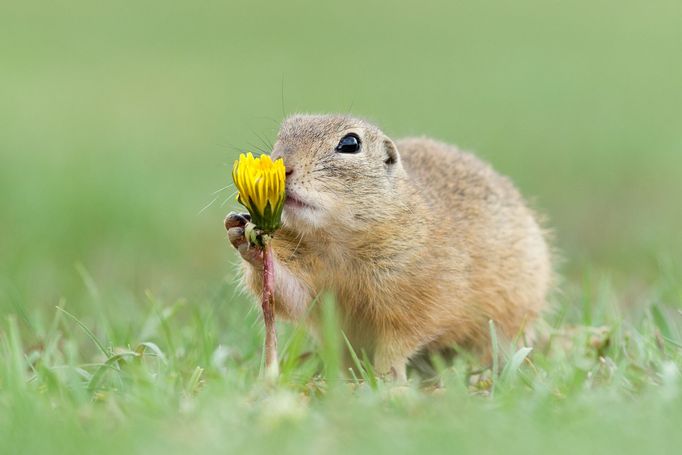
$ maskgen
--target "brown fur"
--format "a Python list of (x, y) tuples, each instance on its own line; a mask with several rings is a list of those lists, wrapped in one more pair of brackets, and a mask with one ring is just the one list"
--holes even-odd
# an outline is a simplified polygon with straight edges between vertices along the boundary
[[(283, 158), (289, 172), (286, 192), (314, 206), (315, 210), (285, 206), (283, 229), (276, 234), (273, 246), (276, 257), (276, 298), (278, 315), (291, 319), (307, 318), (313, 330), (317, 325), (315, 313), (306, 311), (312, 300), (325, 289), (335, 293), (342, 316), (342, 328), (356, 349), (364, 349), (373, 356), (376, 369), (383, 374), (392, 371), (400, 379), (404, 379), (407, 360), (418, 352), (462, 345), (486, 356), (489, 344), (489, 319), (495, 322), (499, 336), (511, 339), (530, 324), (544, 307), (552, 275), (550, 254), (543, 230), (513, 184), (479, 159), (452, 146), (426, 138), (410, 138), (394, 142), (368, 122), (345, 116), (296, 115), (284, 121), (272, 154)], [(242, 253), (245, 285), (259, 296), (262, 278), (257, 259), (243, 247), (243, 238), (233, 231), (229, 237)], [(340, 139), (351, 131), (361, 138), (361, 151), (356, 154), (341, 154), (333, 150)]]

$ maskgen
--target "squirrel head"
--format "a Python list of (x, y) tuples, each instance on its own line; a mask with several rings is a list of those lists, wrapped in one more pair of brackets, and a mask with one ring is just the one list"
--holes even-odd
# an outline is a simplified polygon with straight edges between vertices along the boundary
[(304, 115), (298, 114), (284, 120), (273, 148), (272, 159), (283, 158), (286, 169), (286, 185), (287, 199), (284, 206), (283, 219), (285, 226), (300, 233), (307, 233), (317, 231), (355, 232), (369, 229), (374, 224), (390, 220), (395, 207), (400, 205), (400, 187), (407, 178), (396, 145), (377, 127), (361, 119), (339, 115)]

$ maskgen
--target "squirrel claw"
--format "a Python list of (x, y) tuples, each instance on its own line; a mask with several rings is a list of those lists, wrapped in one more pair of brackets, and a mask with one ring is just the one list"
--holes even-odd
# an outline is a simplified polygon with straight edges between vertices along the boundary
[(252, 247), (246, 235), (246, 227), (250, 220), (249, 214), (239, 214), (232, 212), (225, 219), (225, 226), (227, 230), (228, 239), (232, 245), (240, 254), (245, 260), (253, 265), (258, 265), (262, 264), (263, 258), (262, 251), (258, 248)]
[(225, 217), (224, 222), (225, 228), (228, 230), (235, 227), (244, 227), (247, 223), (251, 221), (250, 213), (243, 213), (231, 212)]

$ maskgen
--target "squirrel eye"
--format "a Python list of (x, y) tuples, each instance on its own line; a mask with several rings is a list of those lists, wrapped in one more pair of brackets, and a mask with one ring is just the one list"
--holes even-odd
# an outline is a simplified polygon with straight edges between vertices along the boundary
[(359, 152), (360, 148), (360, 141), (359, 137), (355, 134), (351, 133), (343, 137), (339, 142), (335, 149), (337, 152), (344, 153), (355, 153)]

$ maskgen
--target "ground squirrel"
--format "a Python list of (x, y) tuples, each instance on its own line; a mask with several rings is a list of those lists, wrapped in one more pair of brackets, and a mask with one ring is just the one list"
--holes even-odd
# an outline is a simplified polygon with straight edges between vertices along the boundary
[[(498, 336), (512, 339), (529, 326), (545, 306), (552, 273), (550, 254), (544, 230), (511, 181), (473, 155), (446, 144), (428, 138), (409, 138), (394, 142), (378, 128), (364, 120), (342, 115), (295, 115), (284, 120), (272, 152), (273, 159), (283, 157), (286, 168), (286, 195), (282, 228), (274, 237), (276, 311), (283, 318), (306, 321), (314, 332), (318, 320), (308, 306), (323, 290), (334, 292), (341, 315), (342, 329), (355, 349), (367, 351), (378, 373), (391, 373), (399, 380), (405, 380), (407, 360), (419, 353), (436, 351), (455, 346), (489, 356), (489, 319), (495, 322)], [(254, 248), (249, 249), (243, 234), (243, 220), (233, 215), (225, 219), (229, 239), (244, 259), (241, 265), (245, 287), (260, 296), (262, 283), (261, 259)]]

